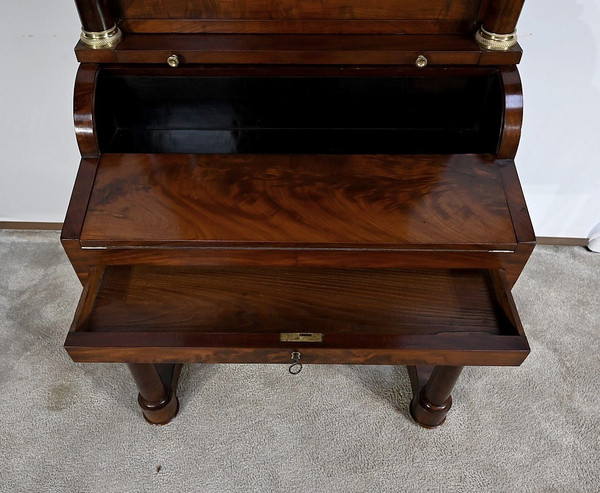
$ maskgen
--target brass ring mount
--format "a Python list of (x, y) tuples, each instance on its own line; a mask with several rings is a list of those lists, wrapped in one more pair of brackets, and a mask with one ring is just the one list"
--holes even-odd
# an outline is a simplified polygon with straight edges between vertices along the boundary
[(509, 34), (498, 34), (487, 31), (482, 25), (477, 32), (475, 37), (480, 46), (486, 49), (494, 51), (506, 51), (517, 43), (517, 36), (516, 31)]
[(87, 46), (93, 49), (109, 49), (114, 47), (122, 40), (122, 34), (119, 28), (115, 24), (112, 28), (100, 32), (82, 30), (80, 37), (81, 41)]

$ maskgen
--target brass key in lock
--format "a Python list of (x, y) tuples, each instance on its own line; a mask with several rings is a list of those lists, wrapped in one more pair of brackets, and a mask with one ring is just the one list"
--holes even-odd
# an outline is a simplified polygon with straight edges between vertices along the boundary
[(292, 361), (293, 359), (293, 364), (289, 366), (289, 371), (292, 375), (296, 375), (300, 373), (302, 369), (302, 365), (299, 361), (301, 357), (301, 353), (297, 351), (293, 351), (291, 355)]

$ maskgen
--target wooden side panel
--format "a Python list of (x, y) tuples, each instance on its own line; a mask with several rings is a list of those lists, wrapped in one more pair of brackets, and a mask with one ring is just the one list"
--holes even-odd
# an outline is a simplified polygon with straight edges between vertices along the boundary
[(503, 84), (504, 94), (504, 116), (503, 129), (498, 152), (498, 159), (514, 159), (517, 151), (521, 135), (521, 131), (523, 114), (523, 100), (521, 82), (519, 72), (515, 66), (502, 68), (500, 72)]
[(502, 177), (507, 195), (508, 203), (516, 237), (518, 241), (518, 246), (513, 257), (511, 257), (511, 266), (507, 268), (506, 276), (508, 284), (511, 288), (517, 280), (525, 265), (535, 246), (536, 238), (518, 176), (515, 164), (512, 160), (507, 160), (499, 162)]
[(93, 63), (89, 64), (81, 64), (77, 74), (74, 91), (74, 123), (76, 136), (81, 155), (83, 157), (98, 157), (100, 154), (94, 117), (94, 105), (96, 90), (96, 82), (100, 65)]
[(85, 217), (91, 192), (95, 178), (99, 159), (88, 159), (84, 158), (81, 161), (74, 185), (70, 201), (61, 234), (61, 242), (78, 276), (83, 284), (87, 277), (89, 266), (94, 264), (82, 259), (81, 252), (81, 246), (79, 240)]

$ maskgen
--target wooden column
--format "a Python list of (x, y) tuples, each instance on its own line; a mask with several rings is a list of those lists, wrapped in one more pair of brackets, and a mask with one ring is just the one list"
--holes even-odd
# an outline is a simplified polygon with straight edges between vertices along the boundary
[(128, 366), (139, 389), (138, 403), (142, 409), (144, 417), (149, 423), (159, 425), (165, 424), (175, 417), (179, 408), (179, 404), (173, 389), (165, 384), (161, 378), (157, 366), (152, 364), (129, 363)]
[(430, 376), (426, 384), (417, 392), (414, 395), (410, 405), (410, 411), (413, 418), (418, 424), (426, 428), (435, 428), (443, 424), (450, 409), (452, 404), (451, 392), (462, 370), (463, 366), (436, 366)]
[(483, 0), (480, 12), (480, 27), (476, 34), (476, 38), (480, 45), (487, 49), (500, 51), (508, 49), (517, 43), (516, 26), (525, 0)]
[(116, 24), (114, 0), (75, 0), (77, 8), (82, 25), (81, 41), (89, 47), (95, 49), (110, 49), (117, 45), (122, 36), (120, 31)]

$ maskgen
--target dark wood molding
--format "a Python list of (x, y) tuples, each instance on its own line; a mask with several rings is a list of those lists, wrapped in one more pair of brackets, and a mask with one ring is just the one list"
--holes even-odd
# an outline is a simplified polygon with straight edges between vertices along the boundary
[[(491, 61), (484, 56), (487, 52), (480, 47), (471, 35), (459, 34), (439, 34), (433, 35), (413, 34), (342, 34), (338, 35), (324, 34), (198, 34), (127, 34), (113, 50), (103, 50), (93, 49), (81, 42), (74, 48), (79, 62), (102, 63), (157, 64), (167, 66), (167, 58), (172, 54), (178, 54), (180, 68), (192, 64), (276, 64), (311, 65), (350, 64), (414, 66), (419, 53), (427, 58), (428, 66), (489, 65)], [(493, 63), (509, 65), (518, 63), (521, 57), (521, 49), (516, 46), (509, 50), (495, 52)]]
[(0, 221), (0, 229), (27, 230), (61, 230), (63, 223), (61, 222), (32, 222), (10, 221)]

